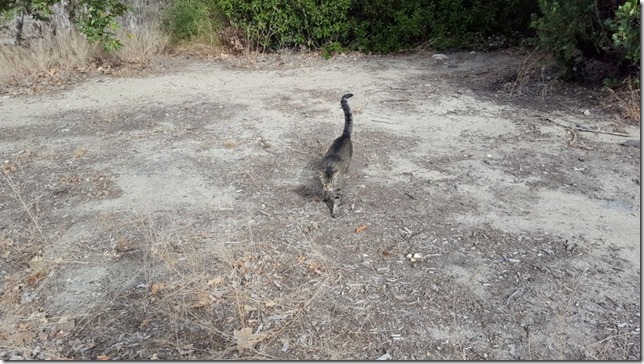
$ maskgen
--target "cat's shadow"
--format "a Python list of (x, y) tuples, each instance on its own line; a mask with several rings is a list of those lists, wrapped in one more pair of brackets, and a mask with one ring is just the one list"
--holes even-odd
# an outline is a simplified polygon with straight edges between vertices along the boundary
[(306, 199), (322, 200), (322, 185), (319, 178), (319, 170), (321, 166), (321, 161), (322, 157), (315, 154), (308, 157), (305, 165), (299, 173), (298, 178), (297, 185), (294, 190), (297, 194)]

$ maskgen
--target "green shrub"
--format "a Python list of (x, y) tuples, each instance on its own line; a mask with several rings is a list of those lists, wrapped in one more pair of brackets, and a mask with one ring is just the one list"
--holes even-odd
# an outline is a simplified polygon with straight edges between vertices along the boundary
[(428, 8), (423, 5), (423, 1), (413, 0), (404, 1), (388, 0), (356, 0), (351, 8), (352, 37), (356, 48), (362, 51), (372, 51), (383, 53), (394, 51), (411, 46), (426, 40), (428, 13)]
[(165, 11), (163, 24), (172, 36), (173, 41), (204, 41), (215, 45), (218, 41), (217, 31), (221, 29), (221, 22), (217, 5), (215, 0), (177, 0)]
[(122, 48), (122, 44), (117, 38), (115, 33), (119, 26), (115, 18), (121, 16), (128, 10), (127, 5), (119, 0), (83, 0), (83, 7), (79, 7), (76, 13), (77, 17), (75, 20), (77, 27), (81, 33), (85, 34), (90, 44), (95, 43), (100, 43), (106, 51), (110, 52)]
[(614, 65), (616, 69), (621, 66), (622, 72), (627, 65), (632, 69), (638, 69), (640, 47), (639, 42), (640, 37), (639, 6), (637, 0), (628, 0), (620, 6), (613, 0), (539, 0), (540, 14), (534, 16), (532, 25), (536, 29), (540, 44), (553, 53), (563, 66), (562, 75), (566, 78), (581, 81), (586, 80), (586, 65), (593, 59)]
[(530, 35), (530, 15), (538, 9), (536, 0), (419, 0), (394, 1), (390, 0), (357, 0), (353, 3), (351, 16), (354, 21), (354, 39), (359, 49), (384, 53), (411, 47), (427, 42), (434, 48), (441, 49), (459, 47), (477, 47), (484, 46), (488, 37), (501, 36), (518, 41), (520, 35), (525, 36)]
[(537, 31), (540, 44), (550, 51), (565, 67), (564, 73), (569, 76), (581, 78), (584, 61), (591, 56), (593, 52), (606, 46), (606, 39), (602, 39), (594, 11), (594, 0), (538, 0), (542, 16), (535, 16), (532, 24)]
[(397, 0), (224, 0), (216, 0), (219, 8), (233, 26), (241, 28), (251, 40), (265, 48), (298, 47), (321, 48), (326, 52), (347, 48), (384, 53), (412, 47), (429, 41), (435, 47), (444, 48), (482, 43), (486, 37), (499, 34), (514, 37), (530, 32), (529, 26), (531, 13), (537, 10), (537, 0)]
[(613, 31), (612, 38), (613, 46), (618, 53), (625, 59), (634, 65), (639, 65), (640, 57), (640, 6), (638, 0), (628, 0), (618, 8), (613, 19), (606, 19), (606, 25)]
[(217, 0), (218, 6), (233, 26), (242, 29), (251, 40), (263, 48), (274, 49), (285, 47), (296, 47), (303, 46), (311, 48), (323, 47), (345, 41), (349, 28), (347, 17), (348, 10), (351, 0), (315, 1), (317, 0)]

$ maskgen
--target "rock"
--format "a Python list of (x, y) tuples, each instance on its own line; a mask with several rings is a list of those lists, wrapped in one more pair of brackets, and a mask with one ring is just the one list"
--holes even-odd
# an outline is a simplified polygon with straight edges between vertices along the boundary
[(377, 358), (376, 360), (392, 360), (392, 358), (390, 354), (388, 353), (385, 354)]
[(433, 56), (432, 54), (432, 58), (435, 62), (439, 62), (441, 63), (448, 59), (449, 57), (444, 54), (434, 54)]
[(634, 139), (630, 139), (620, 143), (620, 145), (628, 147), (633, 147), (640, 148), (641, 142), (642, 141)]

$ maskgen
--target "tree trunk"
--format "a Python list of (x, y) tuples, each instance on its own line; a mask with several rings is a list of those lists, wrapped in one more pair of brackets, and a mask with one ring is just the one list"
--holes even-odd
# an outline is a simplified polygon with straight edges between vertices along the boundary
[(24, 17), (25, 13), (24, 9), (20, 9), (20, 14), (18, 17), (16, 27), (15, 44), (19, 46), (21, 45), (22, 40), (22, 36), (24, 21)]

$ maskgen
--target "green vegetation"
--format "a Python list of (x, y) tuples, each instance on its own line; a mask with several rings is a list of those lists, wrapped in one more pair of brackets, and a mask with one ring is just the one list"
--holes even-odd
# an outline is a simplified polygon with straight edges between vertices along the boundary
[(177, 39), (188, 39), (203, 33), (212, 34), (212, 29), (225, 26), (237, 29), (255, 46), (261, 49), (300, 48), (321, 49), (325, 56), (344, 50), (356, 50), (364, 52), (390, 53), (422, 46), (440, 50), (458, 48), (488, 49), (516, 45), (538, 45), (551, 52), (562, 65), (562, 75), (570, 79), (584, 80), (586, 63), (594, 59), (614, 64), (625, 74), (639, 73), (639, 2), (635, 0), (356, 0), (176, 0), (166, 18), (166, 23)]
[(168, 31), (172, 34), (174, 42), (187, 41), (195, 41), (204, 42), (210, 44), (218, 44), (218, 32), (221, 28), (221, 22), (219, 12), (216, 2), (212, 0), (175, 0), (166, 11), (163, 22)]
[[(636, 0), (174, 0), (169, 2), (163, 17), (163, 24), (176, 43), (195, 41), (217, 46), (230, 41), (225, 34), (261, 50), (275, 50), (283, 48), (297, 48), (319, 49), (327, 57), (336, 52), (355, 50), (363, 52), (388, 53), (423, 47), (441, 50), (459, 48), (490, 49), (508, 46), (540, 46), (553, 54), (562, 66), (561, 75), (569, 79), (584, 81), (588, 64), (596, 59), (620, 71), (609, 77), (626, 78), (639, 74), (640, 48), (640, 3)], [(122, 46), (116, 36), (117, 18), (127, 11), (124, 0), (71, 0), (70, 17), (90, 43), (99, 43), (109, 52)], [(46, 20), (51, 13), (50, 6), (58, 0), (6, 0), (0, 3), (0, 16), (6, 18), (18, 15), (19, 23), (27, 15)], [(19, 44), (21, 35), (19, 30), (15, 37)]]
[(639, 39), (640, 27), (639, 16), (640, 10), (637, 0), (628, 0), (617, 7), (614, 1), (602, 0), (539, 0), (539, 4), (541, 15), (533, 15), (534, 19), (532, 24), (537, 31), (539, 43), (554, 54), (564, 67), (563, 73), (566, 77), (577, 80), (583, 80), (585, 76), (585, 66), (590, 60), (599, 59), (612, 62), (626, 71), (639, 71)]
[(265, 49), (276, 49), (286, 47), (297, 47), (304, 46), (310, 48), (326, 47), (346, 43), (350, 25), (348, 18), (348, 12), (351, 0), (322, 1), (304, 0), (217, 0), (217, 4), (228, 20), (231, 26), (242, 29), (248, 38), (257, 45)]
[(617, 52), (621, 53), (625, 59), (636, 65), (640, 63), (640, 8), (638, 0), (628, 0), (618, 8), (613, 19), (607, 19), (606, 23), (613, 33), (612, 36), (613, 46)]
[(123, 15), (127, 10), (127, 6), (120, 0), (82, 0), (77, 8), (75, 20), (77, 27), (81, 33), (85, 34), (90, 44), (96, 43), (100, 43), (107, 52), (121, 49), (122, 44), (116, 37), (116, 31), (119, 25), (116, 21), (116, 17)]
[(537, 1), (499, 0), (490, 1), (478, 0), (408, 0), (404, 1), (384, 0), (341, 0), (331, 1), (309, 0), (194, 0), (203, 3), (214, 3), (232, 26), (239, 28), (257, 45), (265, 49), (275, 49), (290, 47), (322, 48), (328, 50), (336, 50), (343, 47), (368, 52), (387, 53), (413, 47), (428, 42), (435, 48), (448, 48), (484, 45), (484, 40), (488, 37), (500, 34), (515, 38), (519, 35), (528, 36), (532, 31), (529, 27), (531, 13), (537, 10)]
[(522, 37), (532, 36), (533, 30), (529, 28), (531, 14), (538, 9), (536, 1), (498, 0), (485, 1), (481, 0), (409, 0), (405, 1), (381, 0), (372, 1), (356, 0), (351, 18), (354, 22), (353, 39), (359, 50), (385, 53), (410, 48), (425, 43), (436, 49), (443, 49), (460, 47), (475, 48), (487, 48), (494, 45), (487, 39), (491, 37), (498, 37), (514, 44)]

